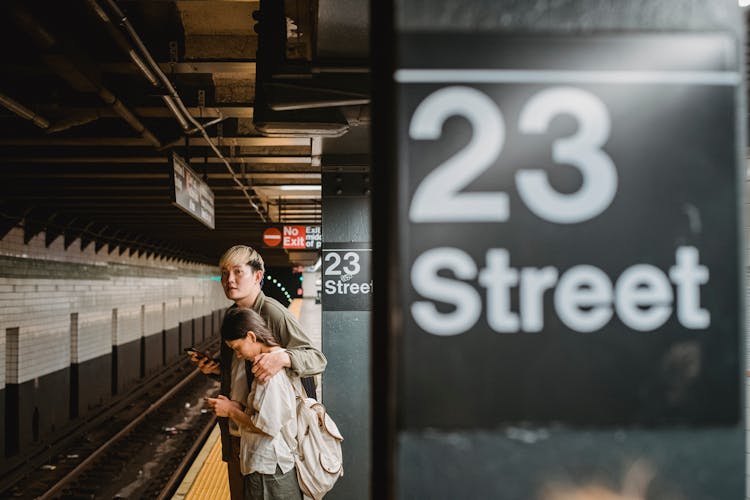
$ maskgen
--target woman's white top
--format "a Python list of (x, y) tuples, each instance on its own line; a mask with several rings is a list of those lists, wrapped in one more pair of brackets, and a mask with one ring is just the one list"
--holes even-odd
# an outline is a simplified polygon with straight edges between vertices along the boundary
[(246, 475), (255, 472), (266, 474), (275, 474), (277, 464), (285, 474), (294, 467), (293, 448), (296, 442), (297, 427), (296, 412), (296, 399), (291, 379), (283, 368), (263, 385), (254, 380), (247, 401), (246, 413), (250, 416), (253, 423), (264, 434), (251, 432), (245, 427), (241, 428), (241, 440), (240, 461), (242, 474)]

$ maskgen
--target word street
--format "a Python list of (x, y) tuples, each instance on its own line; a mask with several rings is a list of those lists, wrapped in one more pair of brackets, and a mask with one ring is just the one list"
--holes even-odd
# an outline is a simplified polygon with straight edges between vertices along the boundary
[(330, 294), (368, 294), (373, 292), (373, 284), (372, 280), (366, 283), (350, 283), (347, 281), (351, 279), (351, 277), (345, 280), (346, 276), (339, 281), (327, 279), (324, 284), (325, 288), (325, 293)]
[[(594, 332), (606, 326), (615, 314), (627, 327), (643, 332), (656, 330), (670, 318), (675, 308), (678, 322), (687, 329), (706, 329), (710, 324), (710, 312), (700, 307), (700, 287), (709, 281), (709, 269), (699, 263), (699, 250), (691, 246), (680, 246), (675, 251), (675, 264), (665, 271), (649, 264), (635, 264), (625, 269), (613, 283), (604, 271), (592, 265), (577, 265), (563, 272), (552, 266), (511, 268), (509, 251), (501, 248), (487, 249), (486, 266), (480, 270), (469, 254), (457, 248), (445, 247), (431, 249), (421, 254), (415, 261), (411, 271), (411, 281), (416, 291), (427, 300), (416, 301), (411, 306), (411, 313), (417, 324), (426, 332), (442, 336), (460, 335), (474, 327), (482, 315), (483, 301), (481, 294), (469, 281), (475, 280), (486, 289), (486, 319), (490, 328), (498, 333), (541, 332), (544, 326), (544, 293), (553, 289), (554, 312), (566, 326), (575, 332)], [(517, 312), (511, 310), (511, 290), (518, 287), (519, 308)], [(451, 312), (439, 312), (436, 302), (453, 305)], [(448, 271), (455, 277), (446, 277), (441, 271)], [(672, 285), (676, 288), (676, 297)]]

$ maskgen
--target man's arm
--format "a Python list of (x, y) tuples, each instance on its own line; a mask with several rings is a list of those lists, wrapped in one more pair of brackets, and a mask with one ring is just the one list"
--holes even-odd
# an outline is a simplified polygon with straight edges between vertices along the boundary
[(284, 324), (280, 331), (287, 337), (281, 341), (286, 342), (286, 346), (290, 359), (290, 368), (293, 375), (304, 377), (315, 375), (321, 373), (325, 370), (327, 364), (327, 360), (324, 354), (319, 350), (313, 346), (309, 338), (297, 321), (290, 314), (288, 318), (285, 318)]
[(278, 303), (274, 303), (266, 299), (265, 315), (268, 326), (281, 345), (288, 350), (284, 353), (270, 355), (262, 355), (253, 360), (253, 373), (260, 383), (264, 383), (283, 368), (289, 369), (292, 375), (303, 377), (315, 375), (323, 372), (326, 366), (327, 361), (323, 353), (313, 346), (309, 338), (292, 314), (285, 308)]

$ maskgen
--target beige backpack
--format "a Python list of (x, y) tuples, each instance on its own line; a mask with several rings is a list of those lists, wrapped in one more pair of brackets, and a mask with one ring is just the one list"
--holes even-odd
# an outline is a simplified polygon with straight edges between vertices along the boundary
[(297, 475), (300, 487), (303, 493), (315, 500), (320, 500), (327, 492), (331, 490), (339, 477), (343, 475), (343, 465), (341, 444), (343, 437), (323, 405), (314, 399), (307, 397), (298, 379), (293, 383), (297, 402), (297, 444), (294, 454)]

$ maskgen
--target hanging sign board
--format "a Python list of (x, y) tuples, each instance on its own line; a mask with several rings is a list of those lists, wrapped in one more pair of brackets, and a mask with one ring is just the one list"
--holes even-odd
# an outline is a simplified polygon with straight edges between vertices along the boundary
[(171, 191), (173, 204), (194, 217), (211, 229), (215, 229), (214, 210), (214, 194), (205, 182), (192, 170), (181, 156), (172, 152), (170, 173), (173, 189)]
[(273, 226), (266, 229), (263, 234), (263, 242), (264, 246), (269, 248), (276, 247), (293, 250), (313, 250), (320, 249), (322, 242), (320, 226), (286, 225), (284, 226)]
[(516, 422), (598, 425), (721, 424), (740, 422), (741, 241), (738, 214), (738, 180), (743, 178), (738, 144), (736, 47), (728, 36), (707, 34), (522, 38), (485, 34), (401, 34), (395, 80), (398, 105), (398, 177), (407, 183), (400, 191), (398, 238), (402, 271), (398, 420), (404, 428), (490, 428)]

